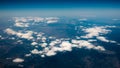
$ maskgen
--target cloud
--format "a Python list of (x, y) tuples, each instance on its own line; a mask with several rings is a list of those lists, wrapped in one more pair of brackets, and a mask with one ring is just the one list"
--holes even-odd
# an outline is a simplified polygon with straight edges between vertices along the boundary
[(8, 28), (4, 31), (8, 34), (15, 35), (17, 32), (9, 28)]
[(95, 37), (99, 40), (105, 42), (115, 43), (119, 44), (117, 42), (113, 40), (109, 40), (104, 37), (100, 36), (99, 37)]
[(46, 23), (54, 23), (58, 22), (58, 19), (60, 18), (54, 17), (47, 17), (46, 19), (45, 17)]
[(51, 56), (56, 55), (56, 52), (53, 50), (49, 50), (46, 54), (46, 56)]
[(33, 54), (40, 54), (40, 52), (36, 49), (35, 49), (30, 52)]
[(59, 21), (56, 20), (49, 20), (45, 23), (55, 23)]
[(98, 40), (95, 39), (88, 39), (89, 42), (94, 42)]
[(22, 38), (29, 39), (27, 40), (33, 39), (33, 35), (32, 37), (33, 32), (31, 31), (26, 31), (26, 33), (18, 32), (15, 31), (10, 28), (8, 28), (4, 31), (8, 34), (13, 35), (19, 36), (17, 37)]
[(52, 46), (53, 46), (62, 42), (58, 39), (55, 40), (50, 42), (49, 45)]
[(83, 48), (83, 47), (87, 49), (94, 49), (104, 51), (106, 50), (101, 46), (96, 46), (92, 44), (88, 41), (82, 40), (72, 40), (72, 43), (76, 45), (73, 46), (79, 48)]
[(41, 42), (46, 42), (46, 39), (48, 39), (44, 36), (42, 36), (41, 40), (43, 41)]
[(16, 22), (14, 25), (14, 26), (19, 27), (29, 27), (29, 23), (28, 23)]
[(63, 41), (60, 45), (61, 50), (59, 51), (71, 51), (72, 49), (72, 44), (68, 41)]
[(34, 45), (32, 46), (39, 44), (36, 42), (32, 42), (31, 45)]
[(98, 40), (105, 42), (109, 42), (110, 41), (105, 38), (106, 37), (99, 36), (95, 38), (99, 39)]
[(95, 27), (83, 29), (84, 32), (87, 33), (85, 36), (80, 36), (83, 38), (92, 38), (100, 35), (101, 34), (107, 34), (107, 33), (111, 31), (106, 29), (105, 28), (107, 27), (99, 26), (95, 26)]
[(40, 17), (13, 17), (13, 20), (16, 22), (28, 22), (32, 21), (37, 22), (43, 22), (44, 20), (44, 18)]
[(36, 54), (41, 54), (42, 56), (41, 57), (49, 56), (53, 56), (57, 54), (57, 52), (71, 51), (72, 51), (73, 48), (81, 48), (90, 49), (94, 49), (100, 51), (105, 51), (105, 48), (101, 46), (96, 46), (89, 42), (90, 41), (80, 40), (72, 40), (71, 44), (69, 41), (63, 41), (56, 46), (56, 44), (53, 44), (47, 47), (46, 47), (41, 51), (36, 50), (36, 49), (32, 51)]
[(18, 63), (24, 62), (24, 59), (19, 58), (15, 58), (13, 61), (13, 62)]
[(41, 47), (45, 47), (49, 44), (45, 43), (40, 44)]
[[(15, 23), (15, 26), (18, 26), (18, 27), (28, 27), (28, 24), (25, 24), (26, 22), (34, 21), (36, 23), (38, 22), (40, 23), (42, 22), (43, 23), (44, 22), (44, 23), (55, 23), (58, 22), (58, 19), (60, 19), (58, 17), (46, 17), (46, 18), (42, 18), (42, 17), (13, 17), (13, 19)], [(24, 24), (25, 24), (25, 25)]]
[[(94, 49), (99, 51), (103, 51), (107, 50), (103, 47), (99, 45), (95, 45), (91, 43), (94, 42), (98, 41), (97, 40), (98, 38), (98, 40), (106, 42), (116, 43), (115, 41), (109, 40), (108, 41), (105, 37), (101, 36), (110, 32), (112, 31), (107, 29), (108, 28), (112, 28), (116, 26), (94, 26), (96, 27), (86, 28), (80, 27), (84, 29), (81, 30), (84, 31), (86, 34), (85, 35), (80, 37), (78, 36), (76, 36), (76, 39), (64, 38), (56, 39), (55, 37), (49, 36), (45, 36), (44, 33), (41, 32), (41, 33), (36, 32), (32, 31), (16, 31), (10, 28), (8, 28), (4, 31), (8, 34), (13, 35), (19, 36), (17, 37), (27, 39), (32, 41), (31, 45), (35, 45), (37, 47), (41, 47), (41, 50), (35, 48), (29, 52), (31, 53), (29, 54), (24, 55), (27, 57), (27, 56), (31, 56), (32, 54), (36, 54), (41, 56), (42, 57), (49, 56), (53, 56), (57, 54), (59, 52), (72, 51), (74, 47), (75, 48), (79, 48), (90, 49)], [(58, 21), (58, 18), (51, 17), (45, 18), (34, 17), (30, 17), (24, 18), (24, 17), (20, 19), (16, 19), (15, 22), (21, 22), (25, 23), (26, 22), (33, 21), (35, 22), (33, 23), (38, 22), (53, 23)], [(86, 38), (88, 40), (82, 40), (82, 38)], [(16, 25), (22, 26), (21, 25), (21, 24), (20, 23)], [(89, 38), (94, 38), (95, 37), (96, 39), (91, 39)], [(88, 20), (86, 19), (80, 19), (83, 20)], [(35, 37), (32, 36), (34, 35)], [(48, 41), (49, 39), (49, 43)], [(36, 41), (38, 42), (35, 42)], [(38, 44), (40, 45), (37, 45)]]
[(31, 54), (27, 54), (24, 56), (28, 57), (32, 55)]

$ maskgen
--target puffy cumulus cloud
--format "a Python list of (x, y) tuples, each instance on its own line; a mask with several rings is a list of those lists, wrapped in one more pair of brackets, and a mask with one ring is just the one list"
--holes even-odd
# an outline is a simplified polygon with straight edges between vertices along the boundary
[(105, 42), (113, 43), (117, 43), (117, 44), (119, 43), (113, 40), (109, 40), (102, 36), (97, 36), (99, 37), (95, 37), (99, 40)]
[(8, 34), (10, 34), (15, 35), (17, 32), (9, 28), (8, 28), (4, 31)]
[(30, 52), (33, 54), (40, 54), (40, 51), (36, 50), (38, 49), (34, 49)]
[(88, 39), (89, 42), (94, 42), (98, 40), (95, 39)]
[(72, 49), (72, 44), (68, 41), (63, 41), (60, 45), (61, 50), (59, 51), (71, 51)]
[(35, 49), (31, 51), (33, 54), (37, 54), (41, 55), (41, 57), (49, 56), (53, 56), (57, 54), (57, 52), (71, 51), (72, 51), (73, 48), (81, 48), (90, 49), (94, 49), (100, 51), (105, 51), (105, 48), (101, 46), (96, 46), (89, 42), (90, 41), (80, 40), (72, 40), (71, 43), (68, 41), (62, 41), (61, 44), (60, 42), (58, 46), (57, 44), (57, 47), (55, 43), (47, 47), (43, 47), (45, 48), (41, 51), (37, 51), (39, 50)]
[(26, 58), (27, 57), (31, 56), (31, 54), (25, 54)]
[(88, 41), (84, 40), (72, 40), (72, 42), (74, 45), (74, 47), (83, 48), (83, 47), (87, 49), (95, 49), (103, 51), (106, 50), (101, 46), (96, 46), (92, 44)]
[(32, 42), (31, 45), (34, 45), (32, 46), (39, 44), (36, 42)]
[[(108, 28), (116, 28), (116, 26), (111, 26), (107, 25), (105, 26), (97, 26), (89, 28), (83, 29), (84, 32), (87, 33), (85, 36), (80, 36), (83, 38), (91, 38), (95, 37), (99, 40), (104, 42), (117, 43), (116, 41), (106, 39), (104, 36), (101, 36), (108, 33), (112, 31), (107, 29)], [(91, 41), (93, 40), (89, 40), (87, 41)]]
[[(58, 22), (58, 19), (60, 18), (56, 17), (48, 17), (44, 18), (40, 17), (13, 17), (14, 22), (15, 20), (16, 25), (21, 26), (19, 27), (23, 26), (23, 25), (23, 21), (24, 23), (27, 22), (33, 21), (36, 22), (40, 22), (53, 23)], [(18, 22), (22, 22), (22, 23), (18, 23)], [(27, 24), (26, 25), (27, 27)]]
[(60, 47), (58, 47), (54, 45), (50, 45), (49, 47), (45, 47), (43, 51), (42, 52), (43, 55), (49, 56), (53, 56), (57, 54), (57, 52), (67, 51), (71, 51), (72, 49), (72, 44), (71, 43), (67, 41), (63, 41), (59, 46)]
[(13, 61), (13, 62), (18, 63), (24, 62), (24, 59), (19, 58), (15, 58)]
[(45, 23), (54, 23), (58, 22), (58, 20), (49, 20)]
[(44, 36), (42, 36), (41, 40), (43, 41), (41, 42), (46, 42), (46, 39), (48, 39)]
[(34, 20), (34, 22), (44, 22), (45, 19), (41, 17), (33, 17), (35, 18), (30, 18)]
[(25, 33), (17, 32), (9, 28), (8, 28), (4, 31), (8, 34), (15, 35), (21, 38), (29, 39), (27, 40), (33, 39), (33, 35), (32, 37), (33, 31), (26, 31)]
[(44, 19), (49, 20), (58, 20), (60, 18), (56, 17), (47, 17)]
[(61, 40), (57, 39), (55, 40), (50, 42), (49, 45), (52, 46), (56, 45), (57, 44), (61, 43)]
[(111, 31), (109, 30), (107, 30), (106, 27), (100, 26), (95, 26), (95, 27), (83, 29), (84, 32), (87, 33), (85, 36), (80, 36), (83, 38), (93, 38), (95, 36), (99, 36), (101, 34), (107, 34), (107, 33)]
[(58, 22), (58, 19), (60, 18), (54, 17), (47, 17), (46, 19), (45, 17), (46, 23), (54, 23)]
[(104, 42), (108, 42), (110, 41), (105, 38), (106, 37), (101, 36), (97, 36), (99, 37), (95, 37), (99, 40)]
[(109, 42), (113, 43), (117, 43), (117, 42), (113, 40), (109, 40)]
[(32, 21), (37, 22), (43, 22), (44, 20), (44, 18), (40, 17), (13, 17), (13, 20), (16, 22), (28, 22)]
[(56, 52), (53, 50), (48, 50), (50, 51), (46, 52), (46, 56), (51, 56), (56, 55)]
[(19, 27), (29, 27), (29, 23), (28, 23), (16, 22), (14, 25), (14, 26)]
[(45, 43), (39, 44), (41, 47), (45, 47), (49, 44)]

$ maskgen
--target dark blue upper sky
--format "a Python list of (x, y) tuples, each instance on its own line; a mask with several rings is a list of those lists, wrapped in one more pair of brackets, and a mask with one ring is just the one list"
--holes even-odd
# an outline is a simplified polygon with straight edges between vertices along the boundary
[(68, 8), (81, 7), (79, 8), (84, 7), (82, 8), (87, 7), (93, 7), (91, 8), (98, 7), (103, 7), (101, 8), (107, 7), (114, 8), (112, 7), (116, 8), (114, 7), (119, 7), (120, 1), (120, 0), (0, 0), (0, 8), (66, 8), (64, 7)]
[(0, 3), (3, 4), (10, 3), (8, 4), (13, 3), (92, 3), (90, 2), (95, 3), (116, 3), (120, 2), (120, 0), (0, 0), (1, 2)]
[(31, 14), (29, 15), (34, 14), (34, 16), (36, 12), (36, 15), (112, 15), (110, 16), (115, 15), (120, 15), (120, 0), (0, 0), (0, 14), (6, 15), (11, 14), (11, 15), (14, 14), (21, 14), (19, 15), (23, 14), (21, 15), (27, 14)]

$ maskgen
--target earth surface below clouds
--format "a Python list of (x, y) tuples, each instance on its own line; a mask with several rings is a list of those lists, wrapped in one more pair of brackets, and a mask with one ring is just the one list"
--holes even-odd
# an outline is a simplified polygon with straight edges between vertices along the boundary
[(120, 19), (106, 18), (89, 17), (85, 18), (79, 17), (1, 17), (0, 20), (0, 68), (120, 68)]

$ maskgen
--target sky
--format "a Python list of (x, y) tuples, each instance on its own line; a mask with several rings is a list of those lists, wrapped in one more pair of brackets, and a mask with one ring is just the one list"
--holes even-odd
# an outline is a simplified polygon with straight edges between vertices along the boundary
[(99, 14), (100, 16), (102, 11), (103, 12), (105, 13), (102, 13), (103, 15), (107, 13), (107, 15), (112, 14), (110, 13), (117, 15), (119, 15), (120, 7), (120, 0), (0, 0), (0, 14), (12, 14), (10, 15), (16, 14), (20, 14), (21, 16), (21, 14), (25, 15), (23, 14), (40, 15), (66, 15), (64, 14), (69, 15), (80, 15), (78, 14), (82, 15), (80, 14), (85, 15), (92, 15), (92, 14), (94, 15)]

